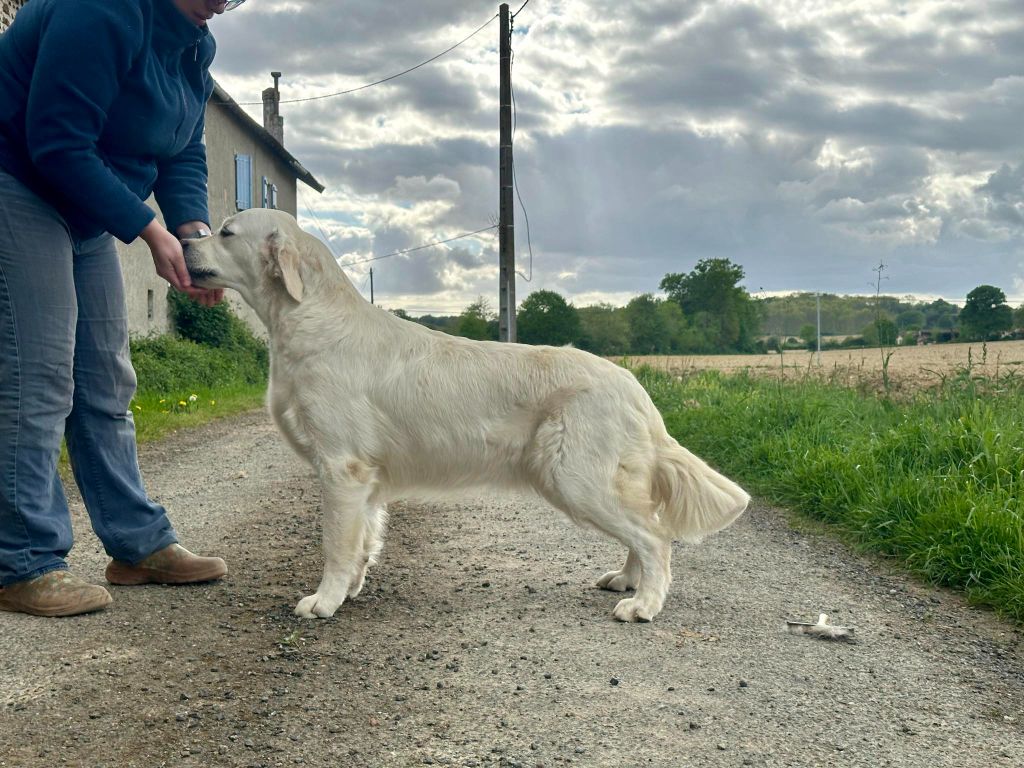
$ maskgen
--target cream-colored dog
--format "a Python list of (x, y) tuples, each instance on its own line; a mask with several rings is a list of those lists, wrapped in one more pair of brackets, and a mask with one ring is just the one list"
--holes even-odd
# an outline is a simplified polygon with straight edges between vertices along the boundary
[(620, 592), (635, 588), (635, 595), (618, 601), (612, 615), (621, 621), (648, 621), (660, 613), (670, 584), (671, 541), (693, 541), (730, 525), (747, 507), (749, 495), (670, 438), (647, 393), (627, 370), (577, 349), (473, 341), (430, 330), (371, 305), (360, 296), (321, 241), (303, 232), (288, 213), (254, 208), (229, 218), (217, 234), (187, 244), (185, 259), (196, 286), (234, 288), (259, 315), (268, 330), (270, 349), (269, 407), (277, 426), (295, 450), (312, 465), (322, 485), (324, 574), (316, 593), (301, 599), (294, 612), (301, 617), (330, 617), (347, 598), (357, 596), (382, 544), (386, 502), (399, 497), (433, 495), (476, 486), (530, 489), (579, 523), (596, 528), (629, 548), (624, 565), (600, 578), (598, 586)]

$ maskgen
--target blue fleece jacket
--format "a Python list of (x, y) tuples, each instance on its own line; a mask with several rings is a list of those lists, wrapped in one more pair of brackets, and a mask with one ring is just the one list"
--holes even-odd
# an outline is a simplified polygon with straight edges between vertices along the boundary
[(134, 240), (155, 215), (143, 202), (153, 191), (170, 230), (190, 220), (208, 222), (206, 153), (202, 141), (205, 105), (214, 87), (208, 71), (216, 44), (206, 28), (194, 25), (168, 0), (30, 0), (18, 13), (8, 31), (0, 37), (0, 166), (55, 207), (77, 238), (91, 237), (107, 231), (126, 243)]

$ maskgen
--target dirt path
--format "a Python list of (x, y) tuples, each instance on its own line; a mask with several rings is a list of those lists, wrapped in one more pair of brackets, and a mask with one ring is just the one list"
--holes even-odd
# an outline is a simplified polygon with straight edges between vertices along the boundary
[[(176, 436), (142, 453), (150, 493), (168, 506), (186, 546), (227, 558), (232, 574), (220, 586), (112, 588), (116, 604), (101, 614), (59, 621), (0, 613), (0, 766), (242, 766), (681, 766), (1024, 766), (1024, 654), (1019, 631), (948, 593), (922, 588), (816, 534), (793, 531), (780, 513), (756, 506), (738, 525), (696, 548), (676, 548), (674, 585), (664, 611), (652, 625), (621, 625), (609, 617), (617, 596), (592, 588), (595, 579), (622, 559), (618, 547), (577, 529), (536, 500), (490, 497), (458, 503), (395, 505), (382, 563), (371, 572), (365, 592), (326, 622), (298, 621), (291, 608), (319, 579), (317, 492), (307, 470), (289, 453), (261, 413)], [(814, 618), (819, 611), (857, 627), (858, 644), (834, 644), (785, 633), (786, 616)], [(78, 543), (70, 561), (77, 572), (98, 582), (105, 560), (76, 503)]]

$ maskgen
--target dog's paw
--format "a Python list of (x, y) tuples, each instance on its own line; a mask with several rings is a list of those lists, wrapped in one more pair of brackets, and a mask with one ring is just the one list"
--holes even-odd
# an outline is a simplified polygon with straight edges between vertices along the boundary
[(623, 622), (650, 622), (658, 612), (644, 602), (634, 597), (620, 600), (613, 611), (614, 618)]
[(319, 592), (301, 599), (294, 610), (295, 615), (301, 618), (326, 618), (331, 617), (342, 603), (344, 598), (340, 600), (330, 599)]
[(636, 588), (636, 583), (630, 579), (628, 575), (620, 570), (608, 572), (597, 581), (597, 585), (599, 588), (617, 592), (622, 592)]
[(367, 568), (364, 566), (361, 573), (358, 576), (352, 583), (347, 592), (347, 598), (355, 598), (360, 594), (364, 586)]

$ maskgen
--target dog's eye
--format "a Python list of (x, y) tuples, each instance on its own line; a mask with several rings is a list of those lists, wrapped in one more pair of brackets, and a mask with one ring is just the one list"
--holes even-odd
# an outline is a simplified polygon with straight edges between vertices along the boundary
[(222, 227), (219, 234), (223, 237), (228, 237), (236, 234), (225, 227)]

